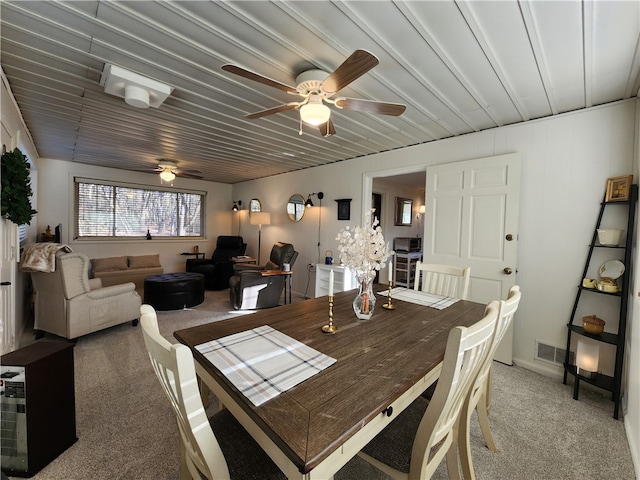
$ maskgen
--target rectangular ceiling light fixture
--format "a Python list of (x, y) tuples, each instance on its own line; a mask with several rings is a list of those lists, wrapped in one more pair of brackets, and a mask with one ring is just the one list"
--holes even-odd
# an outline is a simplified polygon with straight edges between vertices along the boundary
[(106, 93), (123, 98), (127, 104), (140, 108), (146, 108), (150, 107), (158, 108), (172, 92), (174, 88), (167, 85), (136, 73), (114, 65), (106, 63), (103, 70), (100, 83), (105, 89)]

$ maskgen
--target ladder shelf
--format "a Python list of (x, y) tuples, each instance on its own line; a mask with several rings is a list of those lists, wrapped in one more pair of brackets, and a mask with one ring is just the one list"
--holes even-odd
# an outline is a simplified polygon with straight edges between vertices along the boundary
[[(567, 384), (568, 375), (574, 376), (574, 388), (573, 399), (578, 399), (580, 382), (585, 382), (611, 392), (614, 405), (614, 418), (618, 420), (621, 395), (621, 389), (629, 296), (629, 290), (632, 255), (632, 243), (634, 228), (636, 204), (638, 195), (638, 184), (632, 184), (630, 190), (629, 199), (625, 201), (606, 201), (606, 194), (602, 202), (581, 279), (586, 278), (591, 265), (593, 253), (597, 250), (602, 251), (609, 248), (613, 251), (624, 251), (624, 272), (618, 280), (621, 284), (618, 292), (612, 293), (579, 285), (569, 321), (567, 325), (567, 341), (565, 354), (563, 383)], [(618, 324), (616, 333), (604, 332), (598, 336), (586, 332), (581, 325), (573, 324), (578, 319), (576, 315), (583, 292), (614, 298), (619, 302), (618, 313)], [(582, 375), (570, 359), (572, 339), (573, 334), (614, 346), (615, 350), (615, 360), (613, 376), (605, 375), (599, 372), (589, 376)], [(628, 208), (625, 240), (623, 245), (602, 245), (597, 241), (598, 233), (606, 208), (615, 206), (617, 208), (625, 206)]]

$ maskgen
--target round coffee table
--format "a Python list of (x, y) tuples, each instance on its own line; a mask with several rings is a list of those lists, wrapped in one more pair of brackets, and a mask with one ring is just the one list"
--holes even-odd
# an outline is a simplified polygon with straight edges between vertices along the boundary
[(176, 273), (166, 273), (148, 276), (144, 281), (144, 303), (151, 305), (157, 310), (175, 310), (198, 305), (204, 301), (204, 275), (198, 273), (188, 272), (178, 272)]

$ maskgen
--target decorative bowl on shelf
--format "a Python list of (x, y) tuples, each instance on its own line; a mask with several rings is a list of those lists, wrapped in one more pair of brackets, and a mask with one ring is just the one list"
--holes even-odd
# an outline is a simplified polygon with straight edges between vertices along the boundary
[(598, 236), (598, 240), (601, 245), (614, 246), (619, 245), (623, 235), (624, 230), (614, 229), (597, 229)]
[(599, 335), (603, 333), (605, 324), (605, 321), (599, 318), (595, 315), (588, 316), (584, 316), (582, 320), (583, 324), (582, 324), (584, 331), (590, 334), (595, 335)]
[(605, 277), (600, 280), (597, 284), (597, 289), (602, 292), (609, 293), (619, 293), (619, 288), (616, 281), (611, 278)]

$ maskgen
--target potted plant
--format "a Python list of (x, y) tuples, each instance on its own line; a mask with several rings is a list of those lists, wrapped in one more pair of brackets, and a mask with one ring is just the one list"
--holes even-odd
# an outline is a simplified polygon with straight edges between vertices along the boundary
[(0, 205), (1, 207), (1, 215), (17, 225), (30, 224), (31, 219), (37, 212), (32, 208), (30, 199), (33, 194), (30, 182), (30, 171), (29, 164), (25, 155), (17, 148), (12, 151), (3, 152), (0, 163), (1, 193)]

